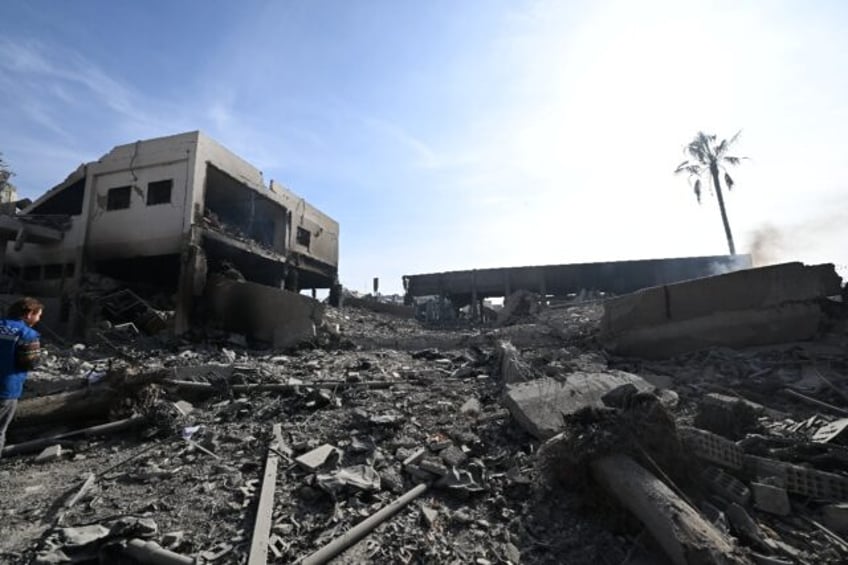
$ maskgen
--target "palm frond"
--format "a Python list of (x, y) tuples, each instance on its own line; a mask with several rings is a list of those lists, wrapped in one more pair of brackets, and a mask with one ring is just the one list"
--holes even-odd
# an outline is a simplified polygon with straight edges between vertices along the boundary
[(741, 129), (738, 131), (732, 136), (727, 145), (729, 146), (734, 144), (739, 137), (741, 133)]
[(740, 164), (741, 160), (746, 159), (746, 157), (727, 156), (723, 156), (722, 160), (730, 164), (735, 166)]
[(695, 182), (693, 186), (693, 189), (699, 204), (701, 203), (701, 182), (700, 178), (695, 181)]
[(725, 172), (724, 176), (725, 184), (727, 185), (728, 189), (729, 190), (733, 190), (732, 189), (734, 185), (734, 181), (733, 180), (727, 172)]
[(675, 169), (674, 173), (677, 174), (686, 173), (692, 176), (699, 176), (703, 171), (702, 166), (698, 164), (694, 163), (690, 161), (684, 161)]

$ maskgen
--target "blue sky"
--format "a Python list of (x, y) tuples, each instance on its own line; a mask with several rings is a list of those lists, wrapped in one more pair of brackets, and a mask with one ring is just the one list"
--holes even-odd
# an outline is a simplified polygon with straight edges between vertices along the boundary
[(354, 290), (369, 291), (372, 277), (380, 276), (382, 292), (400, 291), (400, 275), (453, 269), (717, 254), (727, 250), (715, 199), (708, 193), (699, 207), (686, 181), (670, 173), (682, 159), (682, 147), (700, 128), (727, 138), (742, 128), (737, 152), (751, 158), (733, 173), (737, 184), (726, 200), (739, 251), (757, 250), (760, 261), (834, 262), (848, 276), (848, 145), (844, 131), (848, 118), (848, 8), (842, 2), (720, 1), (387, 1), (85, 1), (5, 0), (0, 7), (0, 147), (23, 196), (36, 197), (77, 167), (128, 141), (201, 129), (341, 222), (341, 282)]

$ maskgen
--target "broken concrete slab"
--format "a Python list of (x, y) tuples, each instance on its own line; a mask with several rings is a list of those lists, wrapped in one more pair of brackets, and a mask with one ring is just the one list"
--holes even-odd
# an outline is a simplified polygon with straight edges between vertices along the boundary
[(791, 303), (760, 310), (718, 311), (698, 318), (668, 322), (660, 325), (638, 328), (612, 336), (608, 334), (601, 336), (606, 348), (617, 355), (636, 356), (648, 359), (661, 359), (705, 349), (721, 347), (742, 347), (809, 340), (816, 336), (826, 316), (818, 303)]
[(781, 516), (788, 516), (791, 512), (791, 507), (787, 492), (784, 488), (777, 486), (763, 483), (751, 482), (751, 488), (753, 492), (754, 504), (756, 508), (769, 513)]
[(327, 464), (333, 459), (338, 460), (340, 456), (340, 451), (335, 447), (329, 444), (324, 444), (296, 458), (295, 462), (299, 464), (302, 468), (308, 471), (313, 472)]
[(832, 264), (805, 267), (800, 262), (757, 268), (646, 289), (605, 302), (601, 333), (607, 348), (619, 354), (646, 357), (665, 357), (716, 346), (747, 346), (805, 340), (815, 336), (825, 315), (815, 300), (840, 293), (841, 281)]
[(608, 300), (604, 306), (604, 313), (601, 323), (603, 334), (615, 334), (642, 327), (659, 325), (672, 321), (686, 320), (709, 315), (717, 311), (725, 312), (764, 309), (790, 302), (801, 302), (840, 294), (841, 280), (833, 264), (806, 266), (799, 262), (793, 262), (752, 269), (747, 269), (719, 275), (694, 279), (667, 285), (648, 288)]
[(287, 348), (314, 339), (323, 317), (323, 305), (318, 301), (296, 293), (255, 283), (237, 281), (218, 276), (212, 276), (206, 286), (208, 310), (226, 329), (244, 334), (254, 339), (273, 344), (274, 348)]
[(548, 377), (514, 385), (509, 386), (503, 397), (502, 402), (519, 424), (529, 433), (539, 439), (546, 440), (562, 430), (565, 416), (572, 414), (585, 407), (603, 407), (602, 396), (621, 385), (632, 384), (640, 391), (645, 392), (653, 391), (653, 387), (642, 378), (622, 371), (611, 373), (575, 373), (568, 375), (565, 381), (558, 381)]

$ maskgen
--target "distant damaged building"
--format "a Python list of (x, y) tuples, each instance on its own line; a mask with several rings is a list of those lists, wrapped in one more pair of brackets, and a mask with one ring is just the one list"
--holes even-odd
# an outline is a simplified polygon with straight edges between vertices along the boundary
[[(280, 319), (280, 312), (269, 314), (269, 302), (252, 309), (244, 303), (244, 288), (238, 291), (237, 305), (232, 306), (226, 280), (262, 286), (261, 295), (273, 302), (273, 289), (331, 289), (331, 298), (338, 295), (338, 223), (274, 180), (267, 187), (259, 170), (199, 131), (119, 145), (96, 161), (82, 165), (64, 181), (18, 213), (0, 217), (0, 237), (4, 238), (4, 275), (8, 290), (58, 298), (59, 303), (58, 324), (73, 330), (85, 317), (85, 306), (77, 299), (99, 279), (115, 280), (138, 296), (169, 296), (172, 300), (175, 333), (184, 333), (198, 317), (213, 313), (227, 317), (230, 310), (255, 317), (270, 314)], [(226, 320), (237, 328), (262, 321)], [(273, 333), (278, 330), (271, 328), (258, 333)]]

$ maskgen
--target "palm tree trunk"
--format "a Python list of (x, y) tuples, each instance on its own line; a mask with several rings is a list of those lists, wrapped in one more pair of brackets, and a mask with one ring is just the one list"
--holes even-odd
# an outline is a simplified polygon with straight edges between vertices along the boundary
[(724, 228), (729, 249), (730, 255), (735, 255), (735, 247), (732, 234), (724, 203), (722, 191), (719, 179), (719, 173), (717, 165), (711, 162), (710, 171), (713, 181), (719, 205)]

